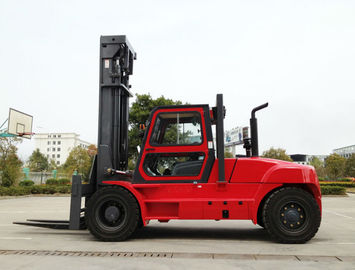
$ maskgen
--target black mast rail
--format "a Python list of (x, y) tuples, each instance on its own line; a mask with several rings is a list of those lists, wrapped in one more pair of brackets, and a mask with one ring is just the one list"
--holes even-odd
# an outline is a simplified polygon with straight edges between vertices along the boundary
[(96, 174), (92, 170), (91, 183), (101, 184), (103, 180), (113, 180), (121, 177), (123, 181), (125, 176), (109, 174), (107, 170), (112, 168), (116, 170), (124, 171), (127, 170), (128, 160), (128, 121), (129, 97), (133, 97), (129, 89), (129, 77), (133, 72), (133, 62), (136, 58), (136, 54), (125, 36), (101, 36), (100, 43), (100, 77), (99, 96), (98, 145), (97, 164), (93, 164), (96, 168)]

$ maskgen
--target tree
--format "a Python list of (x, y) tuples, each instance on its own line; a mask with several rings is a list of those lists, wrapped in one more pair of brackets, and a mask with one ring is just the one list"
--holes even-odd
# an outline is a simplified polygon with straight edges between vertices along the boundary
[(48, 170), (50, 171), (54, 170), (58, 170), (60, 166), (57, 165), (55, 161), (56, 160), (51, 159), (48, 163)]
[(93, 158), (97, 153), (97, 149), (96, 145), (92, 144), (90, 146), (89, 144), (87, 151), (89, 155), (89, 156)]
[(327, 176), (333, 179), (336, 179), (343, 176), (344, 175), (346, 160), (345, 158), (337, 154), (332, 154), (325, 160)]
[(66, 161), (63, 166), (63, 169), (68, 173), (73, 174), (75, 170), (76, 172), (77, 170), (78, 174), (82, 175), (83, 179), (87, 180), (88, 179), (91, 167), (92, 161), (91, 157), (89, 155), (87, 150), (80, 146), (77, 146), (72, 149)]
[(271, 147), (269, 150), (265, 151), (264, 151), (262, 156), (266, 158), (279, 159), (277, 160), (291, 161), (292, 163), (292, 160), (289, 155), (286, 154), (286, 150), (281, 148), (275, 148)]
[(325, 177), (325, 171), (324, 162), (323, 162), (318, 158), (315, 156), (313, 156), (310, 161), (310, 165), (314, 167), (317, 173), (318, 177)]
[(37, 148), (32, 154), (29, 158), (29, 167), (31, 171), (38, 172), (44, 171), (49, 169), (49, 163), (47, 157), (41, 153), (39, 149)]
[(180, 105), (183, 103), (180, 101), (174, 101), (171, 99), (167, 99), (163, 96), (156, 99), (153, 99), (150, 94), (141, 94), (143, 95), (136, 94), (136, 101), (132, 103), (129, 114), (129, 122), (130, 128), (128, 132), (129, 142), (129, 146), (128, 150), (129, 154), (129, 159), (137, 159), (137, 146), (141, 146), (143, 132), (140, 130), (139, 125), (141, 124), (145, 124), (149, 117), (150, 113), (154, 107), (158, 106), (169, 105)]
[(351, 177), (355, 177), (355, 153), (354, 153), (346, 160), (345, 167), (345, 172), (346, 176)]
[(234, 156), (232, 152), (226, 151), (224, 153), (225, 158), (234, 158)]
[(9, 187), (15, 184), (21, 175), (21, 171), (22, 161), (18, 158), (17, 153), (17, 149), (16, 144), (22, 140), (15, 137), (8, 137), (2, 138), (1, 136), (0, 141), (0, 158), (1, 186)]

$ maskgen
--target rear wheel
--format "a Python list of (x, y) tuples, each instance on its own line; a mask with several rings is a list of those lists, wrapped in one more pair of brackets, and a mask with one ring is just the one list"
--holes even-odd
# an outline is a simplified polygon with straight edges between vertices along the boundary
[(99, 190), (91, 197), (87, 205), (87, 209), (85, 215), (89, 231), (97, 238), (104, 241), (121, 241), (125, 240), (132, 235), (132, 233), (137, 229), (139, 218), (139, 208), (135, 199), (131, 193), (120, 187), (107, 187)]
[(303, 189), (292, 187), (286, 187), (276, 191), (266, 200), (263, 210), (263, 220), (265, 227), (273, 239), (282, 243), (303, 243), (311, 239), (317, 232), (320, 225), (321, 217), (319, 206), (313, 196)]

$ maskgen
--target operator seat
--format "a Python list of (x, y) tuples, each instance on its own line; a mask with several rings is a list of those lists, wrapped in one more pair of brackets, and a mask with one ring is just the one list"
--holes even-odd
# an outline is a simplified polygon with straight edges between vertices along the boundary
[(201, 169), (203, 162), (203, 160), (197, 160), (193, 161), (190, 161), (178, 163), (174, 166), (173, 170), (171, 175), (176, 176), (181, 176), (198, 175)]

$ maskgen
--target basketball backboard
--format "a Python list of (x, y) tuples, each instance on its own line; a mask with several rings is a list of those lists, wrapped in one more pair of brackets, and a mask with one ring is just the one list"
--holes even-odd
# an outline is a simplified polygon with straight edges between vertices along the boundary
[(32, 126), (33, 118), (32, 116), (16, 110), (11, 108), (9, 109), (8, 128), (7, 133), (10, 134), (17, 136), (21, 136), (21, 137), (30, 139), (32, 134)]

